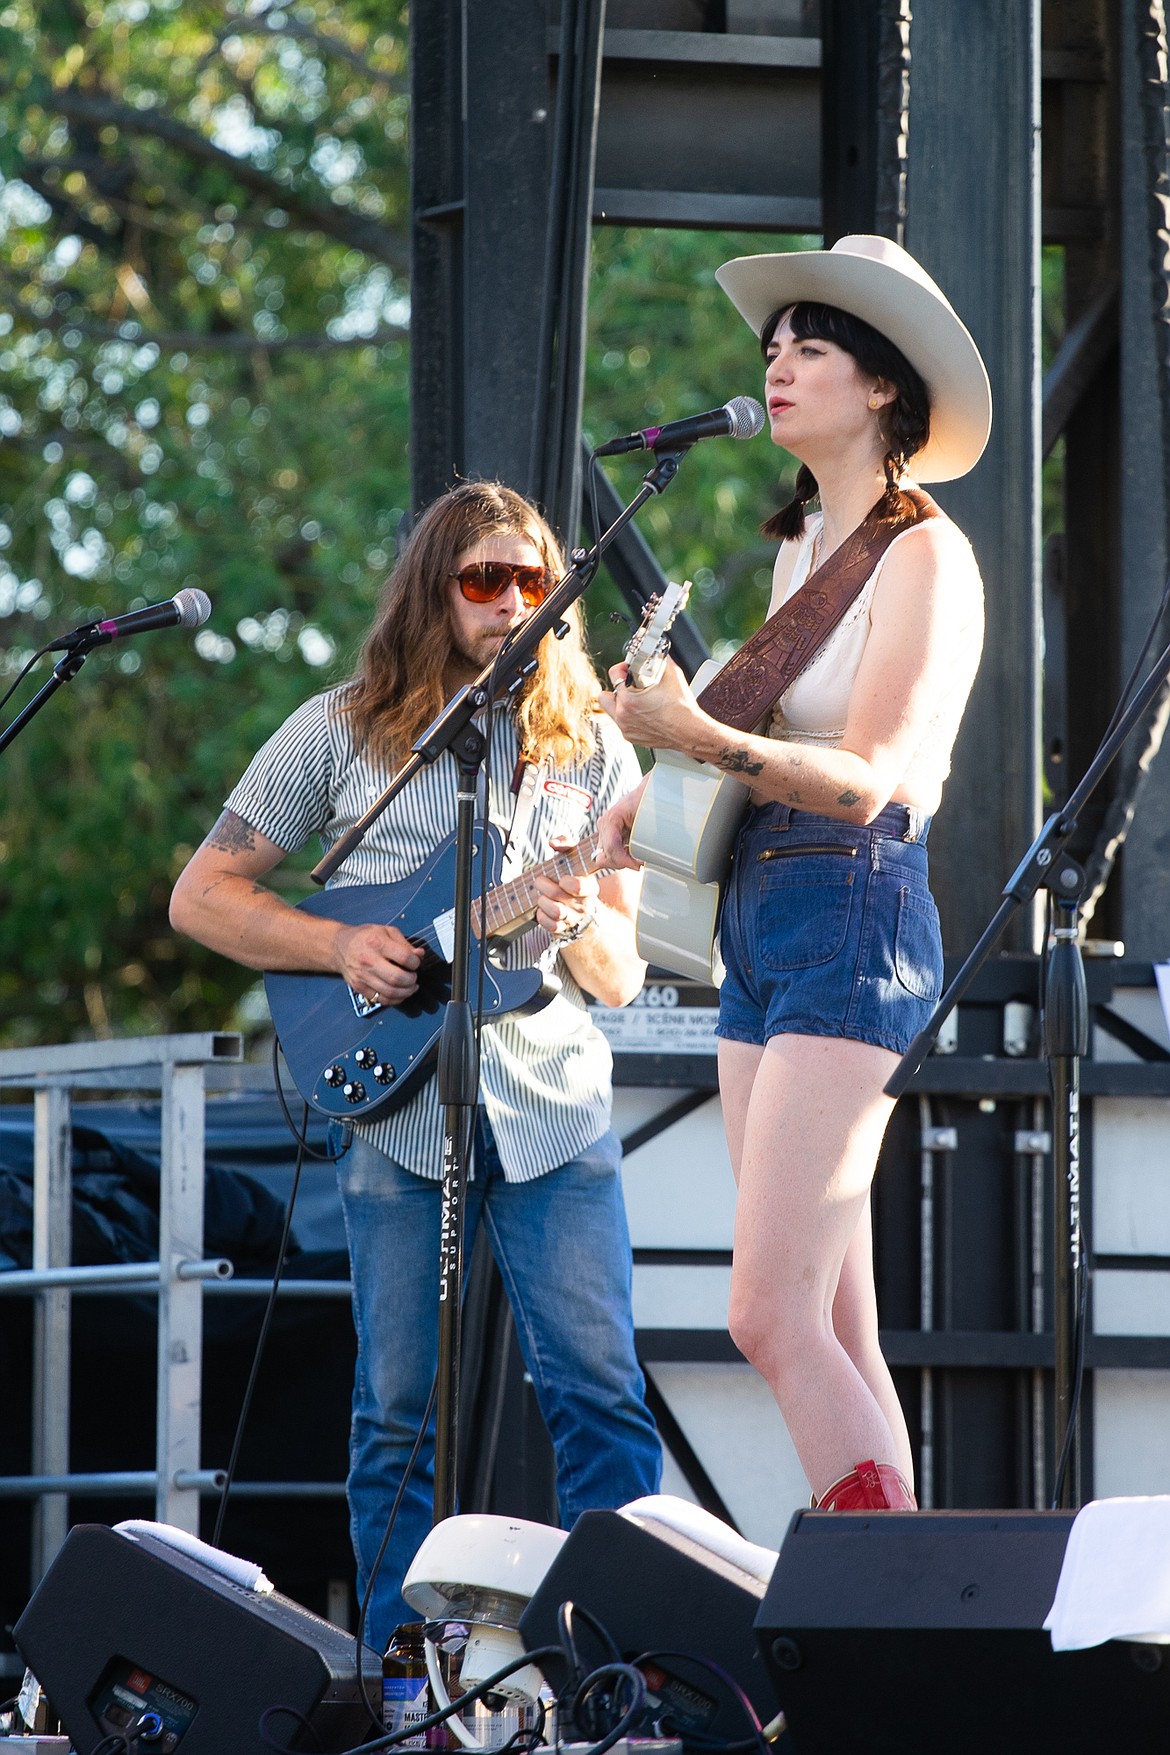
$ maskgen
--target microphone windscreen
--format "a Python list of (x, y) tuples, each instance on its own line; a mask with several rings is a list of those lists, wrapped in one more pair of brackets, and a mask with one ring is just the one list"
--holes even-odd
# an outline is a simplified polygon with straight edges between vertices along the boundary
[(209, 619), (212, 608), (210, 598), (203, 590), (195, 588), (184, 588), (175, 595), (173, 601), (179, 612), (179, 625), (189, 628), (201, 626)]
[(726, 405), (732, 421), (730, 436), (739, 439), (749, 439), (759, 434), (763, 429), (765, 422), (765, 411), (761, 404), (752, 397), (740, 396), (730, 400)]

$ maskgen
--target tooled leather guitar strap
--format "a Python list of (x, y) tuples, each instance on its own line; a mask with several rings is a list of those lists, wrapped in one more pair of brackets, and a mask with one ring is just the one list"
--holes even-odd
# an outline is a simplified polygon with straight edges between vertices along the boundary
[(903, 499), (912, 509), (891, 518), (878, 516), (880, 501), (842, 544), (727, 662), (697, 698), (704, 711), (733, 729), (752, 732), (815, 655), (865, 585), (883, 554), (897, 535), (916, 524), (942, 514), (930, 496), (918, 488), (903, 490)]

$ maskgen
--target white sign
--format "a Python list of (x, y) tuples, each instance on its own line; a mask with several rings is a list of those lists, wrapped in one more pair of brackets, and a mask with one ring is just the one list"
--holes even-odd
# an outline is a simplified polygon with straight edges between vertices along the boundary
[(665, 983), (656, 983), (645, 988), (628, 1007), (617, 1009), (595, 1006), (590, 1008), (592, 1019), (616, 1051), (714, 1055), (716, 1051), (715, 1025), (718, 1017), (718, 1007), (682, 1005), (677, 987)]

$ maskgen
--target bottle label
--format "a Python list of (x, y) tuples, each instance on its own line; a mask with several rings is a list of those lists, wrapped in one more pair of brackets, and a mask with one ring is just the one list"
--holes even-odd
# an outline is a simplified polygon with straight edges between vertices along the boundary
[[(405, 1730), (428, 1716), (431, 1710), (427, 1677), (388, 1676), (383, 1678), (383, 1720), (387, 1731), (395, 1733)], [(398, 1747), (421, 1749), (427, 1747), (427, 1733), (423, 1731), (406, 1738)]]

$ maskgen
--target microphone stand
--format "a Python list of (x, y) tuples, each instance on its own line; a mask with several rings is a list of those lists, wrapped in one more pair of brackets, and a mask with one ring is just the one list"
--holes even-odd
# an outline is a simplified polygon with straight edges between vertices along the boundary
[(1002, 891), (1003, 901), (941, 998), (927, 1026), (917, 1036), (883, 1089), (894, 1099), (903, 1094), (930, 1051), (947, 1016), (962, 997), (1016, 910), (1043, 888), (1051, 895), (1056, 923), (1045, 951), (1043, 1042), (1050, 1073), (1053, 1123), (1052, 1198), (1054, 1225), (1054, 1407), (1057, 1456), (1052, 1498), (1054, 1510), (1073, 1506), (1073, 1485), (1067, 1465), (1071, 1456), (1079, 1492), (1079, 1401), (1073, 1380), (1079, 1376), (1073, 1341), (1083, 1301), (1086, 1270), (1080, 1220), (1080, 1062), (1088, 1050), (1088, 1008), (1078, 922), (1085, 873), (1064, 851), (1078, 825), (1078, 813), (1098, 785), (1130, 733), (1170, 675), (1170, 650), (1167, 646), (1128, 704), (1119, 711), (1115, 724), (1062, 809), (1050, 816)]
[[(586, 591), (605, 548), (648, 499), (664, 491), (672, 481), (689, 444), (657, 456), (637, 495), (588, 551), (574, 549), (569, 570), (537, 608), (511, 634), (492, 664), (453, 697), (412, 747), (412, 755), (385, 791), (310, 873), (315, 882), (324, 883), (364, 837), (373, 823), (419, 771), (449, 748), (460, 766), (457, 799), (455, 929), (450, 991), (440, 1037), (437, 1071), (438, 1096), (444, 1112), (443, 1171), (439, 1265), (434, 1487), (434, 1523), (455, 1514), (457, 1504), (458, 1412), (467, 1156), (479, 1084), (472, 1009), (469, 999), (473, 863), (480, 851), (473, 843), (478, 772), (487, 741), (472, 721), (494, 700), (512, 697), (538, 665), (537, 648), (548, 632), (562, 638), (567, 631), (563, 613)], [(485, 834), (480, 869), (486, 872), (487, 848)]]
[(51, 675), (28, 704), (0, 734), (0, 752), (1, 754), (55, 693), (65, 684), (72, 681), (95, 646), (106, 642), (104, 637), (91, 637), (87, 634), (79, 636), (56, 664)]

